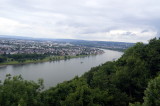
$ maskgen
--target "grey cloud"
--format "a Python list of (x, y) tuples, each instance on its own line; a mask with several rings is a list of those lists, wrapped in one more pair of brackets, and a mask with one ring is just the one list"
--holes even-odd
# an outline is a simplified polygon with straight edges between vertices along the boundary
[[(135, 37), (135, 43), (143, 33), (148, 33), (157, 32), (160, 28), (159, 20), (160, 16), (159, 12), (160, 10), (160, 1), (154, 0), (128, 0), (124, 2), (124, 0), (66, 0), (20, 0), (16, 1), (10, 0), (1, 0), (0, 3), (1, 4), (0, 9), (0, 18), (4, 18), (18, 22), (18, 23), (27, 25), (26, 29), (23, 27), (18, 27), (13, 31), (13, 35), (23, 33), (25, 37), (25, 32), (29, 36), (34, 36), (38, 35), (42, 37), (46, 35), (54, 38), (54, 34), (59, 34), (64, 36), (64, 38), (69, 35), (70, 38), (88, 39), (90, 40), (94, 39), (101, 40), (101, 39), (106, 40), (110, 40), (111, 36), (118, 42), (118, 38), (125, 38), (120, 40), (126, 41), (130, 38)], [(104, 34), (115, 30), (125, 30), (125, 33), (118, 35), (106, 35)], [(152, 37), (158, 35), (154, 35), (149, 37), (144, 36), (141, 40), (145, 42)], [(140, 35), (134, 33), (135, 29), (138, 30)], [(5, 31), (0, 30), (0, 34)], [(104, 33), (101, 36), (100, 33)], [(6, 32), (7, 35), (7, 29)], [(46, 34), (43, 33), (46, 32)], [(22, 31), (20, 32), (17, 31)]]
[(131, 32), (126, 32), (121, 35), (130, 36), (135, 36), (137, 35)]
[(149, 30), (142, 30), (141, 33), (149, 32)]

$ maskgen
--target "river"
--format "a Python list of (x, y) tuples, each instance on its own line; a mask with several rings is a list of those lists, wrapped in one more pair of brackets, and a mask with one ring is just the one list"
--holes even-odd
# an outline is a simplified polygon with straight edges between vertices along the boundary
[(42, 78), (44, 80), (44, 84), (45, 88), (46, 89), (52, 86), (56, 86), (57, 84), (67, 80), (69, 80), (73, 78), (77, 75), (80, 76), (91, 69), (91, 67), (94, 67), (102, 64), (108, 61), (111, 61), (115, 59), (118, 59), (123, 53), (121, 52), (109, 50), (104, 50), (105, 52), (106, 53), (94, 56), (89, 56), (81, 58), (75, 58), (68, 60), (64, 60), (48, 62), (39, 63), (35, 63), (20, 65), (10, 65), (2, 67), (0, 67), (0, 80), (4, 81), (6, 74), (10, 74), (13, 76), (18, 75), (22, 75), (22, 77), (26, 80), (32, 80), (36, 81), (40, 78)]

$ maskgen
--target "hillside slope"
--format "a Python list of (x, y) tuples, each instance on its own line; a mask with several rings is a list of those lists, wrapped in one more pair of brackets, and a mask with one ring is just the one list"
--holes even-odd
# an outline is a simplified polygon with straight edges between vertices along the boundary
[(116, 61), (112, 62), (108, 62), (100, 66), (92, 68), (89, 72), (85, 73), (81, 78), (75, 77), (73, 80), (65, 82), (54, 87), (44, 92), (44, 98), (46, 97), (48, 98), (43, 100), (47, 103), (54, 105), (60, 105), (75, 106), (80, 105), (78, 106), (86, 105), (91, 106), (96, 105), (105, 106), (109, 105), (110, 106), (126, 106), (130, 103), (138, 102), (143, 103), (144, 92), (146, 89), (149, 81), (157, 76), (160, 70), (160, 40), (155, 38), (149, 41), (149, 44), (137, 43), (135, 46), (128, 49), (121, 58)]

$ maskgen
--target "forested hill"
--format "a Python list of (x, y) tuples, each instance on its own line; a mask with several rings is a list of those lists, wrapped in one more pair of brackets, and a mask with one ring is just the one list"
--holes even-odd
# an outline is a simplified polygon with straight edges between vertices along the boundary
[(5, 81), (1, 84), (0, 89), (0, 105), (5, 106), (18, 106), (16, 105), (23, 106), (129, 106), (127, 105), (134, 106), (160, 106), (160, 46), (160, 39), (156, 39), (149, 40), (149, 44), (138, 43), (134, 46), (125, 51), (124, 55), (116, 61), (111, 62), (107, 62), (100, 66), (92, 68), (91, 70), (80, 77), (77, 76), (73, 79), (69, 81), (66, 81), (56, 86), (44, 91), (40, 91), (43, 86), (42, 79), (37, 83), (30, 81), (25, 81), (19, 76), (11, 78), (12, 77), (8, 75)]

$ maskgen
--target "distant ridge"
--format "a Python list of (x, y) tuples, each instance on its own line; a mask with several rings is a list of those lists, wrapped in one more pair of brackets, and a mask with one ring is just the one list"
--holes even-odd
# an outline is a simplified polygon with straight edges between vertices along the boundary
[(22, 39), (35, 40), (46, 40), (55, 41), (68, 42), (73, 42), (77, 41), (84, 42), (93, 42), (91, 43), (96, 42), (107, 43), (105, 42), (110, 43), (125, 43), (130, 44), (134, 44), (136, 43), (127, 42), (113, 41), (91, 41), (87, 40), (75, 39), (70, 39), (56, 38), (39, 38), (27, 37), (23, 36), (11, 35), (0, 35), (0, 38), (4, 38), (15, 39)]
[(16, 36), (12, 35), (0, 35), (0, 38), (9, 38), (13, 39), (11, 38), (20, 39), (35, 39), (31, 37)]
[(0, 38), (4, 38), (13, 39), (22, 39), (35, 40), (45, 40), (58, 41), (78, 41), (76, 40), (81, 41), (85, 41), (85, 40), (71, 39), (65, 39), (55, 38), (57, 39), (51, 38), (40, 38), (26, 37), (13, 35), (0, 35)]

